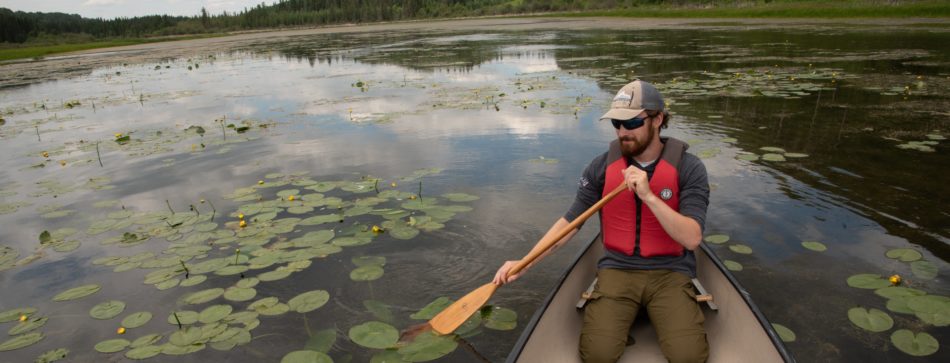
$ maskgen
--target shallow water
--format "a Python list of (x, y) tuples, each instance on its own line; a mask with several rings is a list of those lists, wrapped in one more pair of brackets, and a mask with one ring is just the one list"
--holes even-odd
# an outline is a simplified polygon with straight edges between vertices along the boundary
[[(0, 353), (1, 361), (26, 361), (55, 348), (67, 348), (74, 361), (123, 361), (122, 353), (102, 354), (92, 349), (98, 342), (119, 337), (131, 340), (149, 333), (171, 334), (178, 328), (164, 321), (171, 312), (229, 303), (237, 312), (261, 297), (274, 296), (284, 303), (301, 292), (327, 290), (331, 301), (314, 311), (260, 317), (251, 342), (224, 351), (208, 348), (185, 356), (157, 355), (155, 361), (271, 361), (304, 347), (317, 331), (337, 331), (328, 355), (338, 362), (368, 360), (384, 351), (359, 346), (346, 337), (352, 327), (380, 319), (399, 329), (421, 322), (409, 317), (439, 297), (457, 298), (488, 281), (501, 261), (521, 257), (571, 203), (578, 175), (614, 135), (610, 125), (597, 122), (615, 90), (636, 76), (659, 84), (676, 116), (664, 134), (686, 140), (706, 164), (713, 189), (705, 234), (728, 234), (731, 242), (712, 246), (721, 258), (739, 262), (744, 270), (734, 272), (769, 319), (794, 331), (797, 337), (786, 345), (799, 361), (943, 361), (950, 357), (946, 346), (923, 359), (910, 356), (891, 345), (890, 334), (897, 329), (931, 333), (939, 342), (950, 341), (950, 330), (886, 308), (886, 298), (846, 285), (847, 277), (862, 273), (904, 276), (905, 284), (933, 295), (950, 296), (947, 275), (950, 247), (947, 141), (950, 80), (949, 32), (915, 27), (790, 27), (720, 26), (649, 30), (515, 30), (358, 32), (237, 41), (220, 51), (195, 49), (186, 57), (126, 64), (119, 58), (81, 74), (53, 80), (67, 70), (49, 69), (49, 80), (1, 90), (0, 163), (0, 243), (26, 258), (36, 251), (37, 260), (0, 271), (0, 311), (29, 306), (48, 319), (39, 344)], [(346, 246), (282, 280), (259, 283), (255, 299), (239, 303), (222, 299), (199, 305), (184, 305), (179, 298), (197, 290), (232, 286), (240, 277), (214, 275), (196, 286), (160, 290), (142, 282), (152, 270), (139, 268), (119, 273), (91, 262), (103, 257), (162, 251), (188, 239), (192, 233), (172, 242), (158, 236), (129, 247), (100, 244), (137, 226), (89, 235), (88, 226), (115, 211), (188, 213), (191, 205), (206, 219), (213, 202), (218, 230), (241, 230), (233, 213), (247, 204), (224, 197), (237, 189), (289, 178), (322, 181), (382, 180), (376, 188), (435, 198), (454, 191), (480, 197), (438, 228), (404, 241), (382, 232), (366, 245)], [(441, 361), (503, 361), (525, 324), (580, 244), (574, 243), (536, 267), (516, 283), (498, 290), (491, 304), (518, 312), (517, 329), (501, 330), (479, 327)], [(894, 328), (878, 334), (863, 330), (848, 321), (848, 310), (857, 306), (882, 309), (894, 319)], [(917, 277), (908, 264), (884, 256), (894, 248), (913, 248), (938, 271), (936, 278)], [(39, 246), (40, 233), (74, 227), (80, 248), (66, 253)], [(266, 249), (314, 230), (333, 228), (339, 237), (353, 220), (367, 227), (379, 221), (362, 215), (340, 225), (297, 226), (273, 237)], [(353, 257), (385, 256), (384, 275), (374, 281), (352, 281)], [(87, 313), (95, 304), (114, 298), (128, 305), (116, 319), (94, 320)], [(766, 154), (762, 146), (808, 155), (781, 162), (737, 159), (745, 153)], [(155, 318), (120, 337), (114, 333), (124, 315), (149, 310)], [(53, 296), (72, 287), (95, 283), (103, 290), (82, 299), (52, 303)], [(233, 248), (252, 249), (232, 240), (207, 251), (208, 258), (234, 257)], [(278, 219), (336, 213), (327, 206), (299, 215), (281, 211)], [(338, 189), (324, 193), (350, 202), (376, 193), (355, 195)], [(274, 200), (278, 191), (306, 186), (261, 187), (262, 199)], [(820, 241), (829, 247), (824, 253), (806, 250), (801, 241)], [(737, 254), (727, 247), (739, 243), (752, 247), (751, 255)], [(591, 239), (598, 228), (590, 223), (577, 238)], [(54, 210), (73, 210), (71, 215), (49, 218), (41, 215)], [(115, 132), (133, 137), (128, 145), (114, 142)], [(417, 178), (413, 172), (431, 167), (441, 172)], [(116, 206), (96, 208), (94, 202), (118, 199)], [(204, 135), (184, 131), (193, 124), (204, 128)], [(922, 140), (920, 150), (897, 147)], [(369, 308), (365, 301), (381, 301), (382, 309)], [(250, 127), (241, 134), (226, 124)], [(63, 185), (48, 191), (41, 181)], [(245, 271), (248, 277), (275, 269)], [(387, 202), (397, 208), (408, 199)]]

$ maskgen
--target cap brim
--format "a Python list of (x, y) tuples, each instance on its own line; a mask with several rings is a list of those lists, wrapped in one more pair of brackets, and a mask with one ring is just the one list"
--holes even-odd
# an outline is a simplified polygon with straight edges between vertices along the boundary
[(638, 116), (638, 115), (645, 110), (643, 109), (612, 108), (599, 119), (610, 119), (627, 120), (632, 119)]

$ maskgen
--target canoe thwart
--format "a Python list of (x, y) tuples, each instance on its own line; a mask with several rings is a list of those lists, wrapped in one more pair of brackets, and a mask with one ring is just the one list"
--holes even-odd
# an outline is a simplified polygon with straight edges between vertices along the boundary
[(581, 295), (581, 299), (577, 302), (576, 307), (578, 309), (583, 309), (591, 298), (591, 294), (592, 294), (595, 288), (597, 282), (597, 278), (595, 277), (588, 287)]
[(704, 288), (700, 281), (696, 278), (692, 278), (692, 282), (694, 286), (699, 293), (696, 297), (696, 302), (705, 302), (711, 310), (718, 311), (718, 307), (713, 300), (713, 296)]

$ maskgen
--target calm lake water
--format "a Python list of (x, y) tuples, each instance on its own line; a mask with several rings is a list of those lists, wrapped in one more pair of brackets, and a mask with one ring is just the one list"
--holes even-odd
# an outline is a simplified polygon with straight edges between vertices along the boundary
[[(127, 353), (156, 354), (151, 361), (276, 361), (290, 352), (307, 349), (324, 352), (337, 363), (406, 358), (459, 362), (503, 361), (528, 320), (584, 241), (598, 233), (596, 223), (588, 224), (574, 242), (495, 294), (491, 303), (496, 309), (459, 337), (399, 350), (384, 350), (387, 331), (373, 320), (400, 330), (426, 320), (423, 308), (441, 297), (458, 298), (489, 280), (502, 261), (522, 257), (572, 202), (578, 176), (615, 135), (610, 125), (597, 121), (616, 89), (637, 76), (663, 89), (675, 117), (663, 134), (686, 140), (707, 165), (712, 192), (705, 235), (728, 234), (729, 242), (712, 245), (721, 258), (742, 266), (735, 274), (769, 319), (796, 334), (786, 346), (799, 361), (950, 362), (950, 281), (950, 187), (950, 141), (950, 29), (943, 25), (755, 25), (742, 23), (598, 29), (596, 20), (575, 28), (541, 20), (532, 30), (501, 26), (453, 30), (424, 28), (252, 38), (163, 54), (103, 54), (36, 63), (31, 73), (7, 70), (0, 105), (0, 313), (26, 307), (27, 322), (17, 323), (14, 311), (0, 325), (11, 333), (0, 340), (42, 341), (0, 353), (0, 362), (24, 362), (61, 347), (68, 349), (67, 361), (126, 361)], [(943, 346), (923, 358), (898, 350), (890, 336), (900, 329), (929, 334)], [(890, 290), (894, 295), (849, 286), (847, 279), (857, 274), (900, 275), (911, 290)], [(879, 333), (862, 329), (849, 320), (850, 308), (880, 309), (894, 324)], [(136, 312), (151, 312), (153, 319), (118, 336), (124, 318)], [(63, 291), (93, 283), (101, 289), (88, 296), (64, 301)], [(900, 296), (925, 294), (936, 297), (917, 314)], [(90, 316), (90, 309), (111, 299), (122, 302), (99, 306), (100, 320)], [(807, 250), (804, 241), (821, 242), (826, 251)], [(309, 304), (291, 298), (316, 289)], [(187, 320), (180, 332), (172, 312)], [(736, 253), (739, 245), (751, 247), (752, 254)]]

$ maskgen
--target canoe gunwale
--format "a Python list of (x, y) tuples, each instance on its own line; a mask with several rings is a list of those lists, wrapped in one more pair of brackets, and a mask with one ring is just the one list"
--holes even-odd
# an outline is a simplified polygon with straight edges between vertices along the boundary
[[(736, 290), (747, 305), (773, 344), (780, 357), (787, 363), (795, 363), (796, 361), (788, 351), (784, 343), (780, 338), (774, 328), (752, 299), (751, 294), (740, 285), (738, 281), (725, 266), (716, 254), (704, 243), (700, 243), (700, 247), (710, 260)], [(550, 291), (540, 307), (534, 313), (506, 359), (506, 363), (516, 363), (523, 351), (527, 342), (532, 335), (542, 317), (571, 273), (591, 247), (592, 243), (597, 243), (601, 237), (599, 234), (584, 245), (568, 268), (563, 272), (556, 285)]]

